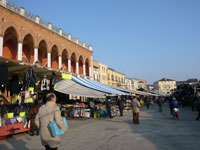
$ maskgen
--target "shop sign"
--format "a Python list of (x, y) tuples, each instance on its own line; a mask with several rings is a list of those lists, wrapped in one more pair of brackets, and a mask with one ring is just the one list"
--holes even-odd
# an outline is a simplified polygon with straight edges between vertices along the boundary
[(62, 74), (62, 79), (70, 79), (71, 81), (72, 77), (71, 74), (63, 73)]

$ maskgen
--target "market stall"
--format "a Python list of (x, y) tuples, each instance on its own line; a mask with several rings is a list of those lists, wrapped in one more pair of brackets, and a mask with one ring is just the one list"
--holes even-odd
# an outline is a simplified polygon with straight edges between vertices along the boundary
[[(44, 74), (46, 79), (52, 79), (53, 73), (55, 79), (59, 79), (61, 75), (59, 73), (47, 68), (34, 65), (26, 64), (26, 63), (14, 60), (11, 60), (0, 57), (0, 69), (1, 73), (0, 78), (0, 114), (0, 139), (5, 139), (7, 135), (10, 135), (22, 132), (30, 131), (30, 110), (34, 102), (38, 101), (39, 95), (38, 93), (42, 93), (44, 97), (44, 91), (49, 91), (50, 87), (54, 86), (53, 81), (50, 85), (48, 82), (42, 83), (44, 79)], [(46, 90), (45, 88), (46, 85)]]

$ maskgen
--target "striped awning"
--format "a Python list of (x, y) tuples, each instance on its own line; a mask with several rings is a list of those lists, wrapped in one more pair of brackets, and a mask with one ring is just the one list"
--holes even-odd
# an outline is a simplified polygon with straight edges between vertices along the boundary
[(94, 90), (81, 85), (74, 81), (69, 79), (65, 79), (58, 81), (56, 84), (56, 86), (55, 91), (60, 92), (66, 94), (70, 94), (78, 96), (89, 97), (97, 98), (101, 98), (105, 97), (106, 93)]
[(127, 95), (127, 93), (122, 92), (118, 90), (111, 88), (111, 87), (97, 81), (87, 79), (78, 77), (72, 77), (72, 80), (86, 87), (99, 91), (110, 94), (121, 95)]

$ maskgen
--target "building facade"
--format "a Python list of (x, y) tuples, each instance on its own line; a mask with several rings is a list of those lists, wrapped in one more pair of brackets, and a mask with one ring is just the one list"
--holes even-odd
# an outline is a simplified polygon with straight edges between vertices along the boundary
[(131, 78), (132, 85), (132, 89), (135, 90), (139, 89), (139, 80), (134, 78)]
[(147, 89), (151, 91), (153, 90), (153, 85), (147, 85)]
[(108, 68), (108, 84), (114, 86), (118, 87), (125, 88), (125, 75), (121, 73), (114, 70), (115, 69)]
[(98, 62), (94, 60), (93, 61), (93, 80), (100, 81), (100, 73), (99, 62)]
[(176, 81), (174, 80), (169, 79), (165, 78), (162, 79), (158, 81), (154, 82), (153, 87), (154, 85), (154, 90), (157, 90), (164, 93), (171, 94), (174, 90), (175, 88), (176, 90)]
[(29, 13), (22, 7), (19, 8), (13, 4), (9, 3), (5, 0), (0, 0), (0, 10), (1, 14), (0, 27), (0, 56), (8, 59), (12, 59), (22, 61), (29, 64), (33, 64), (37, 61), (44, 67), (48, 67), (57, 70), (70, 73), (73, 75), (80, 75), (85, 76), (92, 77), (92, 59), (93, 53), (92, 46), (88, 46), (83, 42), (78, 39), (73, 38), (70, 34), (66, 34), (62, 29), (58, 29), (50, 23), (48, 23), (37, 16), (32, 15)]
[(144, 88), (142, 89), (146, 88), (146, 80), (142, 80), (134, 78), (129, 79), (131, 80), (132, 84), (132, 89), (135, 90), (142, 88)]
[(104, 84), (108, 84), (108, 66), (104, 64), (103, 65), (100, 61), (99, 63), (99, 70), (100, 78), (100, 82)]
[(108, 76), (107, 78), (108, 74), (107, 72), (108, 70), (108, 66), (99, 62), (95, 60), (93, 60), (93, 79), (98, 81), (104, 84), (108, 84)]
[(125, 78), (125, 87), (124, 88), (131, 90), (132, 90), (132, 80), (128, 78)]
[(139, 90), (141, 88), (145, 89), (146, 87), (146, 80), (139, 80)]

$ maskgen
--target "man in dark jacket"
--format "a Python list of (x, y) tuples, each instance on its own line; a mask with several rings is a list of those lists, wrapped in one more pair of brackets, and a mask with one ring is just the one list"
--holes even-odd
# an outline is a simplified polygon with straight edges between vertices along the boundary
[(159, 97), (157, 101), (158, 106), (159, 108), (159, 112), (162, 112), (162, 107), (164, 100), (164, 98), (163, 97)]
[(106, 106), (107, 112), (110, 118), (113, 118), (111, 114), (111, 102), (110, 97), (107, 97), (106, 102)]
[(200, 92), (198, 92), (196, 96), (196, 107), (198, 112), (198, 116), (197, 116), (196, 120), (199, 120), (200, 118)]
[(123, 112), (124, 106), (123, 98), (122, 98), (118, 100), (118, 104), (120, 112), (120, 116), (123, 116)]
[(148, 110), (151, 103), (151, 99), (148, 95), (148, 97), (146, 97), (146, 104)]

